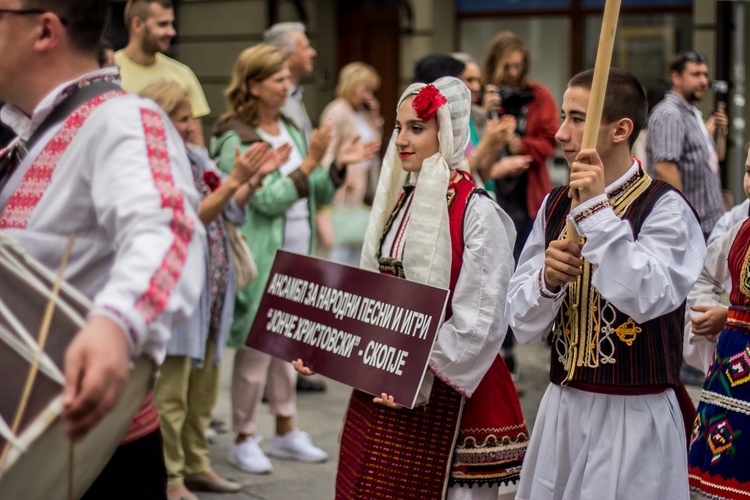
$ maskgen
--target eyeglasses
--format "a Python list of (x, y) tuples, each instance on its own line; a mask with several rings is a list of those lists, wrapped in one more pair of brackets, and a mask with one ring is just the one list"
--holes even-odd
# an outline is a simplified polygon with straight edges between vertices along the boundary
[[(52, 11), (41, 9), (4, 9), (0, 8), (0, 14), (30, 15), (34, 15), (47, 13)], [(63, 25), (67, 26), (68, 22), (67, 19), (58, 15), (58, 17)]]
[(689, 51), (684, 53), (680, 58), (683, 62), (693, 62), (698, 63), (705, 64), (707, 63), (707, 59), (705, 55), (701, 53), (693, 51)]

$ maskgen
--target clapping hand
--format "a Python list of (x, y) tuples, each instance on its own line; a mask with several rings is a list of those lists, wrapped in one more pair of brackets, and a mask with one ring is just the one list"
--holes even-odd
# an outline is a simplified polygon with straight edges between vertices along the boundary
[(237, 185), (241, 185), (249, 181), (262, 165), (267, 156), (268, 145), (263, 142), (257, 142), (249, 146), (243, 154), (238, 145), (235, 149), (235, 158), (230, 178), (235, 181)]
[(318, 129), (313, 130), (309, 140), (308, 157), (312, 160), (315, 165), (319, 165), (328, 148), (332, 138), (332, 131), (330, 125), (324, 125)]
[(267, 175), (277, 170), (282, 165), (288, 161), (292, 148), (290, 144), (287, 143), (274, 149), (267, 150), (261, 159), (258, 169), (248, 182), (251, 187), (258, 187)]
[(370, 159), (376, 154), (380, 147), (380, 142), (376, 140), (364, 143), (359, 142), (359, 135), (343, 143), (336, 157), (337, 168), (343, 168), (343, 166), (352, 163), (358, 163)]
[(528, 170), (534, 157), (527, 155), (506, 156), (493, 164), (490, 171), (490, 178), (494, 179), (509, 178), (517, 177)]
[(487, 144), (487, 148), (494, 154), (507, 145), (510, 140), (513, 136), (517, 124), (515, 116), (509, 115), (504, 115), (497, 119), (488, 120), (483, 139)]

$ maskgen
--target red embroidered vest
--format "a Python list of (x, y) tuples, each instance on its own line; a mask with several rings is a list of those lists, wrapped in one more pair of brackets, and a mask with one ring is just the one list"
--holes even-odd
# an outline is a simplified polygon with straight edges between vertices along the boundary
[[(465, 212), (471, 198), (475, 193), (486, 194), (486, 192), (477, 187), (473, 182), (469, 173), (462, 171), (457, 171), (460, 176), (456, 181), (449, 184), (447, 196), (449, 223), (452, 251), (450, 282), (450, 292), (446, 314), (446, 319), (452, 317), (451, 303), (453, 291), (455, 287), (462, 267), (464, 244), (463, 233)], [(404, 278), (402, 262), (387, 257), (379, 257), (379, 268), (381, 273)], [(413, 187), (407, 187), (398, 202), (385, 228), (383, 238), (385, 237), (396, 216), (402, 208), (405, 200)]]

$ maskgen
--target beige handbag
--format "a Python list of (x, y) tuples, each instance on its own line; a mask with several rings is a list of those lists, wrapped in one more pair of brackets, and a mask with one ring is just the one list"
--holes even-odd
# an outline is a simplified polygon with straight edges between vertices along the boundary
[(225, 221), (228, 235), (234, 268), (235, 278), (235, 290), (239, 291), (247, 287), (258, 275), (258, 270), (244, 236), (231, 222)]

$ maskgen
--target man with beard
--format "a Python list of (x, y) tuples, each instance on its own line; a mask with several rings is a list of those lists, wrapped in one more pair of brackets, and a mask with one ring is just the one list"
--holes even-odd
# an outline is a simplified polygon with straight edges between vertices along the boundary
[[(678, 54), (673, 60), (670, 67), (671, 91), (666, 94), (662, 102), (654, 108), (649, 118), (646, 151), (648, 172), (669, 183), (684, 194), (699, 216), (704, 237), (708, 238), (723, 211), (717, 149), (725, 150), (727, 118), (722, 109), (717, 110), (705, 124), (696, 104), (704, 98), (708, 87), (708, 70), (706, 56), (697, 52), (689, 51)], [(689, 385), (703, 385), (704, 374), (684, 362), (680, 374), (681, 381)]]
[(174, 26), (174, 8), (171, 0), (128, 0), (125, 7), (124, 15), (129, 34), (129, 42), (125, 48), (115, 53), (115, 64), (120, 68), (123, 89), (137, 94), (150, 83), (162, 79), (179, 82), (181, 86), (189, 91), (194, 122), (192, 127), (193, 133), (190, 142), (204, 146), (202, 131), (201, 117), (208, 115), (210, 111), (205, 95), (197, 78), (189, 67), (165, 55), (173, 38), (176, 34)]
[(702, 231), (707, 238), (717, 221), (723, 214), (716, 139), (726, 141), (727, 117), (723, 110), (716, 111), (706, 124), (696, 106), (704, 97), (708, 88), (708, 71), (706, 55), (691, 50), (677, 55), (670, 66), (671, 91), (667, 93), (663, 101), (655, 107), (648, 121), (647, 156), (650, 173), (672, 185), (682, 192), (700, 216)]

